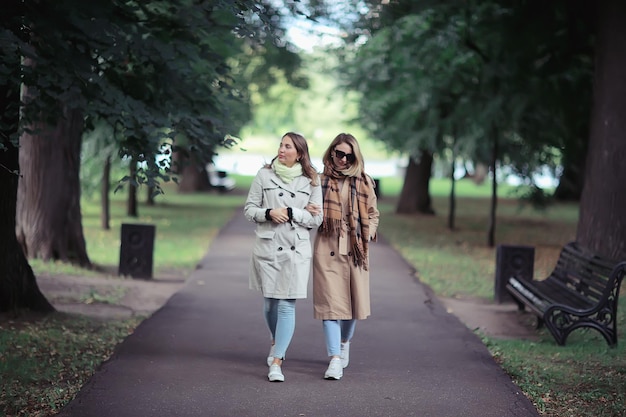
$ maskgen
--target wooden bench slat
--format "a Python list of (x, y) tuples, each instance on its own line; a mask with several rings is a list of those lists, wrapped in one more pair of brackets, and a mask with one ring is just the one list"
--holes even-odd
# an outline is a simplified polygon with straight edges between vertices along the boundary
[(548, 279), (541, 281), (535, 281), (523, 284), (540, 298), (548, 302), (546, 304), (566, 304), (575, 306), (575, 308), (581, 309), (590, 308), (593, 304), (579, 294), (573, 292), (561, 282), (548, 278)]
[(606, 259), (594, 254), (583, 252), (577, 243), (572, 242), (563, 247), (559, 261), (565, 261), (569, 260), (571, 262), (587, 265), (592, 268), (606, 271), (606, 273), (610, 273), (614, 267), (616, 262), (611, 260)]
[(561, 282), (554, 280), (546, 279), (540, 287), (541, 288), (545, 288), (544, 291), (551, 302), (550, 304), (562, 304), (571, 305), (575, 308), (580, 309), (586, 309), (591, 307), (594, 304), (577, 292), (572, 292), (570, 288), (566, 286)]
[(606, 287), (608, 280), (601, 281), (586, 279), (582, 279), (577, 276), (560, 270), (558, 274), (554, 273), (550, 276), (559, 282), (560, 282), (570, 290), (575, 291), (595, 300), (596, 301), (601, 298)]
[(507, 286), (515, 296), (516, 295), (524, 297), (524, 301), (527, 305), (533, 309), (538, 312), (543, 312), (547, 307), (549, 303), (539, 296), (536, 295), (527, 285), (523, 285), (520, 281), (515, 278), (511, 277)]

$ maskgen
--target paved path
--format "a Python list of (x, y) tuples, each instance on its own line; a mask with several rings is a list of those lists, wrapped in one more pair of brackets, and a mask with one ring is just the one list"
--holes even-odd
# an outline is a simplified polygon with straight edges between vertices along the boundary
[(182, 289), (120, 345), (115, 355), (103, 365), (77, 396), (58, 416), (65, 417), (282, 416), (307, 417), (336, 416), (359, 417), (380, 416), (475, 417), (539, 416), (535, 408), (494, 361), (480, 340), (454, 316), (447, 313), (437, 298), (413, 278), (412, 269), (384, 240), (371, 245), (372, 317), (358, 323), (351, 351), (351, 362), (340, 381), (327, 381), (322, 378), (327, 365), (321, 322), (312, 319), (312, 300), (297, 301), (297, 327), (283, 367), (285, 383), (268, 383), (266, 361), (269, 339), (262, 314), (262, 296), (246, 288), (249, 257), (253, 243), (253, 226), (238, 212), (216, 239), (208, 253)]

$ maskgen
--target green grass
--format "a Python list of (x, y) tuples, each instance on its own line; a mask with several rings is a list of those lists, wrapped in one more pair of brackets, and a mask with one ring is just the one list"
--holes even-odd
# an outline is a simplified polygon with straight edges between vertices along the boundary
[[(15, 319), (0, 315), (0, 416), (43, 417), (56, 413), (73, 398), (99, 365), (111, 355), (116, 345), (132, 332), (143, 318), (135, 317), (130, 319), (106, 321), (61, 313), (56, 313), (43, 317), (34, 316)], [(224, 195), (210, 193), (182, 195), (176, 193), (171, 186), (166, 188), (166, 194), (158, 197), (155, 206), (140, 205), (138, 219), (125, 216), (125, 196), (121, 194), (114, 195), (111, 207), (111, 230), (102, 230), (100, 226), (100, 209), (97, 202), (83, 201), (82, 206), (84, 233), (91, 261), (101, 266), (101, 271), (88, 270), (60, 263), (48, 263), (34, 260), (30, 262), (36, 274), (65, 274), (89, 277), (104, 274), (115, 275), (119, 261), (121, 223), (147, 223), (156, 225), (154, 256), (154, 274), (157, 278), (161, 275), (186, 277), (205, 254), (217, 233), (244, 202), (245, 196), (241, 192)], [(114, 303), (125, 294), (117, 292), (104, 296), (92, 291), (82, 302), (95, 302)]]
[[(449, 297), (457, 295), (470, 295), (488, 298), (493, 295), (493, 279), (495, 272), (495, 248), (488, 247), (488, 230), (489, 200), (482, 198), (459, 198), (454, 230), (447, 229), (447, 198), (434, 197), (433, 206), (438, 216), (394, 214), (395, 201), (383, 199), (379, 204), (381, 211), (381, 231), (403, 255), (410, 262), (418, 268), (419, 278), (433, 288), (438, 295)], [(546, 276), (553, 266), (553, 259), (562, 244), (574, 239), (575, 233), (571, 219), (576, 216), (577, 207), (570, 205), (561, 205), (539, 214), (527, 207), (522, 209), (514, 200), (500, 200), (496, 228), (496, 243), (535, 246), (538, 254), (535, 264), (535, 276)]]
[[(154, 206), (140, 205), (138, 211), (139, 217), (135, 218), (126, 216), (125, 196), (119, 193), (113, 196), (111, 208), (110, 230), (103, 230), (100, 226), (100, 207), (97, 201), (83, 201), (82, 208), (84, 233), (90, 260), (95, 264), (109, 270), (117, 270), (119, 259), (121, 228), (122, 223), (155, 225), (154, 257), (154, 275), (168, 273), (172, 270), (177, 270), (183, 274), (192, 270), (208, 249), (210, 243), (220, 229), (233, 215), (233, 209), (242, 205), (245, 199), (241, 193), (220, 195), (212, 193), (196, 194), (179, 194), (170, 186), (165, 188), (165, 194), (158, 196)], [(36, 273), (40, 272), (91, 275), (96, 273), (61, 263), (47, 263), (34, 260), (30, 263)]]
[[(497, 361), (535, 404), (543, 416), (598, 417), (616, 417), (625, 415), (626, 389), (626, 373), (623, 347), (609, 348), (599, 333), (589, 330), (578, 330), (571, 334), (565, 347), (557, 346), (549, 335), (543, 333), (540, 341), (536, 343), (524, 341), (483, 339)], [(623, 324), (624, 314), (620, 314), (620, 319)]]
[(93, 373), (96, 368), (113, 353), (115, 346), (123, 340), (141, 321), (140, 317), (119, 321), (102, 321), (59, 314), (53, 314), (48, 317), (0, 321), (0, 400), (0, 411), (7, 416), (43, 417), (57, 412), (71, 400)]
[[(594, 417), (614, 417), (626, 415), (626, 342), (622, 336), (617, 347), (610, 349), (599, 332), (589, 329), (578, 329), (570, 335), (565, 346), (558, 346), (546, 329), (540, 329), (538, 342), (494, 339), (480, 335), (496, 360), (532, 401), (543, 416)], [(383, 198), (380, 203), (381, 215), (380, 231), (392, 244), (416, 269), (418, 279), (432, 288), (438, 296), (453, 297), (471, 296), (493, 303), (496, 249), (487, 246), (489, 199), (476, 197), (470, 187), (457, 202), (456, 228), (452, 231), (447, 228), (448, 203), (446, 195), (434, 196), (435, 216), (394, 214), (396, 198)], [(541, 213), (519, 205), (517, 201), (501, 198), (498, 202), (496, 233), (496, 244), (527, 245), (535, 247), (534, 275), (539, 279), (547, 276), (556, 262), (561, 247), (569, 241), (574, 240), (578, 217), (578, 207), (572, 203), (555, 205)], [(618, 313), (618, 335), (626, 334), (626, 315), (623, 308)]]
[[(110, 355), (115, 345), (134, 329), (138, 321), (126, 320), (109, 322), (56, 314), (44, 319), (0, 321), (0, 368), (1, 380), (0, 409), (10, 416), (44, 416), (56, 411), (72, 397), (93, 372), (96, 366)], [(492, 303), (495, 268), (495, 249), (487, 246), (490, 185), (477, 185), (467, 180), (458, 182), (456, 190), (458, 197), (454, 231), (447, 229), (449, 181), (436, 179), (430, 182), (436, 216), (395, 215), (395, 206), (402, 184), (400, 179), (382, 177), (380, 207), (382, 213), (380, 231), (417, 270), (418, 278), (442, 297), (472, 296)], [(626, 416), (626, 351), (623, 335), (617, 348), (608, 348), (603, 338), (593, 330), (576, 330), (568, 339), (566, 347), (558, 346), (545, 330), (539, 330), (539, 341), (502, 340), (481, 336), (496, 360), (533, 402), (544, 417)], [(155, 273), (188, 273), (202, 257), (219, 229), (243, 203), (252, 178), (234, 175), (238, 190), (227, 195), (211, 194), (179, 195), (169, 187), (153, 208), (140, 204), (138, 220), (124, 216), (124, 195), (115, 196), (112, 206), (112, 230), (102, 231), (99, 225), (99, 207), (95, 202), (83, 202), (84, 230), (91, 261), (115, 271), (118, 262), (120, 225), (125, 222), (156, 224)], [(505, 197), (512, 191), (510, 187), (500, 186), (497, 214), (496, 243), (535, 246), (535, 277), (545, 277), (552, 269), (563, 244), (574, 239), (578, 216), (578, 206), (570, 204), (555, 205), (540, 213)], [(60, 264), (32, 262), (36, 273), (65, 273), (88, 275), (89, 271)], [(618, 314), (619, 334), (626, 335), (626, 317), (623, 307)]]

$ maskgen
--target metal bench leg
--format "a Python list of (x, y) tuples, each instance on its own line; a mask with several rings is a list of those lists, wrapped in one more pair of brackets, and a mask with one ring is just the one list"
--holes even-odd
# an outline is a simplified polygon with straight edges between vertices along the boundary
[(553, 336), (559, 345), (564, 345), (569, 334), (574, 330), (578, 328), (591, 328), (600, 332), (607, 342), (610, 347), (616, 346), (617, 340), (616, 317), (608, 308), (603, 309), (589, 316), (580, 316), (566, 311), (553, 308), (549, 308), (544, 315), (544, 319), (546, 326)]

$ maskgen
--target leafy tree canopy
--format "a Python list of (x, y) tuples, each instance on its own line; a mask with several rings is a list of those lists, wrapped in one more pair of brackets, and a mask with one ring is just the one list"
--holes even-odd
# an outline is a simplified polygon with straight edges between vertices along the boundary
[[(88, 2), (73, 0), (27, 2), (7, 1), (2, 31), (0, 74), (2, 84), (25, 85), (27, 93), (22, 104), (21, 128), (33, 128), (33, 123), (43, 121), (53, 126), (67, 111), (75, 109), (83, 111), (88, 131), (103, 122), (112, 127), (113, 137), (121, 156), (130, 156), (140, 161), (158, 154), (164, 141), (184, 146), (187, 151), (209, 157), (217, 145), (229, 145), (228, 133), (235, 133), (248, 118), (246, 80), (231, 69), (234, 62), (245, 61), (246, 50), (260, 51), (262, 41), (268, 44), (262, 52), (269, 56), (268, 65), (285, 66), (290, 77), (298, 63), (295, 53), (272, 45), (280, 34), (283, 14), (293, 9), (272, 7), (274, 2), (200, 0), (137, 1), (127, 0), (96, 0)], [(20, 133), (16, 125), (14, 141)]]
[[(345, 68), (349, 68), (347, 86), (362, 92), (361, 113), (364, 125), (394, 147), (412, 153), (421, 147), (438, 153), (454, 142), (457, 151), (473, 159), (488, 161), (492, 131), (498, 131), (499, 157), (523, 174), (530, 175), (537, 166), (562, 162), (560, 155), (570, 149), (579, 148), (588, 125), (593, 29), (582, 3), (561, 1), (539, 11), (532, 2), (511, 3), (499, 1), (463, 2), (400, 1), (387, 3), (368, 2), (360, 20), (350, 28), (351, 39), (357, 41), (354, 51), (347, 48)], [(447, 136), (454, 139), (441, 141)]]

